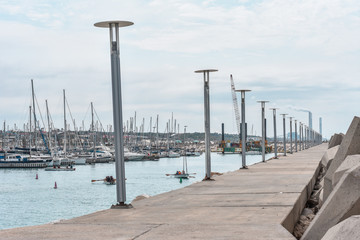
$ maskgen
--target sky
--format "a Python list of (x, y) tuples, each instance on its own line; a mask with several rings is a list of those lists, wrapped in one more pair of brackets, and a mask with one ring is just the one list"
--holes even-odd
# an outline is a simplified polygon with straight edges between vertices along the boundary
[[(124, 122), (137, 113), (137, 127), (145, 118), (145, 130), (150, 131), (150, 116), (153, 124), (159, 114), (159, 132), (166, 132), (166, 123), (173, 113), (182, 133), (185, 124), (188, 132), (204, 132), (204, 111), (203, 76), (193, 72), (200, 69), (219, 69), (210, 75), (210, 102), (211, 132), (221, 132), (221, 123), (225, 123), (225, 132), (237, 133), (230, 83), (230, 73), (234, 77), (235, 89), (252, 89), (246, 96), (246, 117), (249, 133), (261, 135), (261, 107), (257, 101), (267, 100), (265, 115), (268, 120), (267, 136), (273, 136), (273, 124), (271, 107), (279, 108), (277, 117), (278, 135), (282, 134), (282, 122), (279, 114), (286, 113), (298, 121), (308, 124), (308, 111), (312, 112), (314, 130), (319, 131), (319, 118), (322, 117), (323, 137), (330, 138), (333, 133), (345, 133), (354, 116), (359, 116), (360, 66), (360, 1), (356, 0), (225, 0), (134, 0), (128, 1), (58, 0), (54, 1), (34, 0), (0, 0), (0, 119), (12, 128), (16, 125), (21, 128), (29, 119), (29, 106), (31, 102), (31, 79), (33, 79), (36, 97), (39, 107), (38, 118), (45, 118), (45, 100), (48, 100), (49, 110), (56, 127), (63, 128), (63, 88), (73, 117), (78, 127), (83, 121), (87, 129), (90, 125), (91, 117), (89, 108), (91, 101), (103, 126), (112, 125), (112, 106), (109, 37), (108, 30), (94, 27), (94, 22), (116, 20), (133, 21), (134, 25), (120, 29), (120, 52), (123, 110)], [(67, 118), (69, 123), (71, 117), (68, 112)]]

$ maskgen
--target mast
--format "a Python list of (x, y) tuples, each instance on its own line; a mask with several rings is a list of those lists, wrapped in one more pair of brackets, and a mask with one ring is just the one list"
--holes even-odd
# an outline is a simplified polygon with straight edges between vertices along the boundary
[(3, 128), (3, 133), (2, 144), (2, 148), (4, 152), (5, 150), (5, 132), (6, 128), (5, 130), (6, 121), (4, 121)]
[(186, 127), (188, 126), (184, 126), (184, 150), (183, 165), (183, 171), (187, 171), (185, 172), (187, 175), (188, 171), (187, 162), (186, 154), (185, 141)]
[(48, 125), (48, 134), (49, 144), (50, 154), (52, 153), (51, 148), (52, 150), (51, 141), (51, 127), (49, 113), (48, 104), (47, 100), (45, 100), (46, 104), (47, 119)]
[(34, 124), (35, 140), (35, 149), (37, 149), (37, 136), (36, 132), (37, 126), (36, 111), (35, 104), (35, 97), (34, 90), (33, 79), (31, 79), (32, 94), (33, 110), (34, 120)]
[(169, 145), (169, 122), (167, 122), (167, 150), (168, 152), (170, 148)]
[(91, 126), (91, 130), (93, 134), (93, 157), (95, 160), (96, 156), (95, 150), (96, 142), (95, 132), (94, 125), (94, 113), (93, 102), (91, 102), (91, 111), (92, 119)]
[(32, 117), (31, 119), (32, 111), (31, 106), (29, 106), (29, 154), (31, 157), (31, 148), (32, 146), (31, 147), (32, 135)]
[(66, 158), (66, 151), (67, 137), (67, 133), (66, 135), (67, 130), (66, 115), (66, 104), (65, 89), (63, 89), (63, 94), (64, 110), (64, 136), (63, 140), (64, 144), (63, 151), (64, 149), (64, 155)]
[(158, 138), (159, 134), (158, 133), (158, 129), (159, 115), (157, 115), (156, 128), (156, 132), (157, 130), (156, 135), (156, 148), (158, 148)]

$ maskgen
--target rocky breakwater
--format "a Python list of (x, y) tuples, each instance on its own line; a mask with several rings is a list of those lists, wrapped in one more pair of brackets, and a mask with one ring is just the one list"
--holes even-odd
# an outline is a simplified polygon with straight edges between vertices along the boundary
[(335, 134), (331, 139), (329, 143), (329, 148), (321, 159), (321, 169), (311, 196), (306, 205), (294, 230), (294, 236), (299, 239), (304, 240), (320, 240), (345, 239), (349, 240), (356, 239), (360, 239), (360, 227), (355, 227), (360, 221), (360, 118), (355, 116), (345, 135), (341, 134)]

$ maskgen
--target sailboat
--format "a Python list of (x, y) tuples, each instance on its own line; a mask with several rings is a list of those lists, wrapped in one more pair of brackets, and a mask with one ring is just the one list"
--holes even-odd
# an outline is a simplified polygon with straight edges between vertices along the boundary
[(177, 178), (184, 178), (188, 179), (189, 177), (189, 175), (187, 165), (187, 160), (186, 156), (183, 156), (183, 170), (181, 171), (177, 171), (173, 176)]

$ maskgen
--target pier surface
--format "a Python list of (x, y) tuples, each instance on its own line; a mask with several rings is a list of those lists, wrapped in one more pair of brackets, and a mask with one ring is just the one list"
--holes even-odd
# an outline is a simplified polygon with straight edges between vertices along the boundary
[[(213, 177), (216, 181), (203, 181), (181, 189), (162, 194), (132, 203), (133, 209), (114, 209), (104, 210), (80, 217), (51, 224), (3, 230), (0, 231), (0, 239), (87, 239), (199, 239), (295, 239), (281, 224), (285, 218), (290, 222), (295, 220), (290, 217), (286, 218), (296, 205), (299, 205), (313, 180), (322, 156), (327, 148), (327, 143), (309, 149), (251, 166), (246, 170), (240, 170)], [(239, 167), (242, 160), (239, 156)]]

